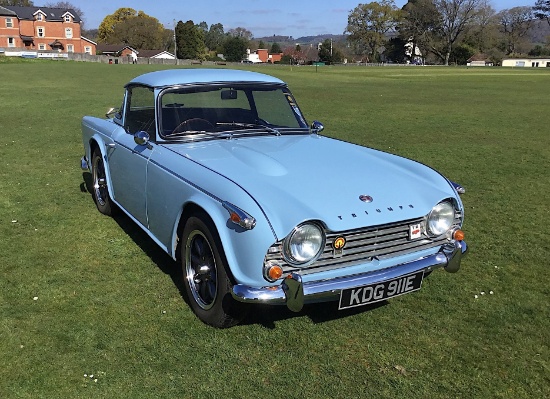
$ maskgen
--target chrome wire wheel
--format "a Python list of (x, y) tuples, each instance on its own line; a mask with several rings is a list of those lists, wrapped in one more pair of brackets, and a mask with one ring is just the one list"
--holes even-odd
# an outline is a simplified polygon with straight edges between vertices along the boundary
[(206, 236), (200, 230), (193, 230), (188, 237), (185, 248), (185, 278), (195, 301), (202, 309), (207, 310), (211, 309), (214, 305), (217, 297), (217, 267), (215, 257), (211, 246)]
[(108, 189), (107, 187), (105, 170), (102, 158), (100, 154), (99, 156), (94, 156), (92, 167), (93, 175), (93, 184), (94, 196), (99, 206), (105, 206), (106, 202), (108, 198)]

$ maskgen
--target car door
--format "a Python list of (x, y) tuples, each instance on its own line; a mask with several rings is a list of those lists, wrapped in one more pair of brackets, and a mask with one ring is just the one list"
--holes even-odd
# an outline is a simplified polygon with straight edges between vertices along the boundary
[(154, 137), (155, 124), (154, 107), (154, 94), (151, 88), (143, 86), (127, 87), (126, 104), (123, 119), (125, 124), (113, 134), (114, 144), (108, 155), (114, 200), (143, 225), (148, 228), (146, 205), (147, 165), (156, 144), (150, 142), (145, 145), (138, 145), (134, 139), (134, 134), (141, 131), (145, 131)]

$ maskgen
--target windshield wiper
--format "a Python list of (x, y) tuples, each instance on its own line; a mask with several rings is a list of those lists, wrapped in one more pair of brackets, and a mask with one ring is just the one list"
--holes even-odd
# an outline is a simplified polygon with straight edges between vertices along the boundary
[[(216, 124), (218, 125), (227, 126), (234, 126), (248, 128), (265, 130), (278, 136), (282, 135), (281, 134), (277, 129), (272, 128), (265, 125), (259, 124), (244, 123), (238, 122), (220, 122)], [(241, 129), (233, 131), (234, 132), (238, 132), (247, 129)]]

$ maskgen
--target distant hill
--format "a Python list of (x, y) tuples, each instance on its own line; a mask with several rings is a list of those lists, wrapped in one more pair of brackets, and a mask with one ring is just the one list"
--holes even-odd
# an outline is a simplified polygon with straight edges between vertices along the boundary
[(262, 41), (271, 44), (276, 42), (282, 47), (299, 44), (302, 45), (314, 44), (316, 45), (322, 42), (327, 39), (331, 39), (335, 42), (345, 41), (346, 35), (321, 34), (323, 35), (309, 36), (305, 36), (295, 39), (291, 36), (285, 36), (277, 35), (262, 37), (254, 38), (255, 41)]

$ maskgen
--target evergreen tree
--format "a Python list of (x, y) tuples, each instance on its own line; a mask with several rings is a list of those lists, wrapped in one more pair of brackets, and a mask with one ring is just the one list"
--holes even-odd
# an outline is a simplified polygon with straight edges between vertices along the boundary
[(204, 44), (204, 38), (203, 33), (200, 28), (195, 25), (192, 20), (185, 22), (179, 21), (176, 26), (177, 59), (200, 59), (203, 55), (205, 45)]
[(242, 37), (231, 36), (226, 39), (223, 46), (225, 59), (231, 62), (239, 62), (245, 58), (248, 45), (248, 41)]
[(277, 42), (274, 42), (271, 47), (270, 53), (275, 54), (281, 53), (283, 52), (280, 46)]

